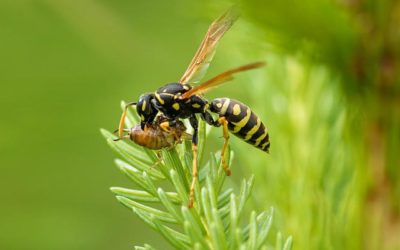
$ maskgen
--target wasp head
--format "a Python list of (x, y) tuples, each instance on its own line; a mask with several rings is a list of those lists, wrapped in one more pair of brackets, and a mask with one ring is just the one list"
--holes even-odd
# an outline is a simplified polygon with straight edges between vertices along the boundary
[(136, 109), (139, 116), (141, 120), (141, 127), (143, 131), (145, 126), (145, 125), (149, 123), (153, 122), (154, 119), (158, 111), (153, 107), (151, 102), (154, 98), (154, 94), (152, 93), (147, 93), (140, 96), (139, 100), (136, 105)]

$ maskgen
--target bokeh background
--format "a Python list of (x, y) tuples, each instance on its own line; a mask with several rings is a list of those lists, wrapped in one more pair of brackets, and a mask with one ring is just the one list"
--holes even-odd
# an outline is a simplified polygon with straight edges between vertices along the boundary
[[(257, 175), (251, 203), (258, 212), (274, 205), (276, 212), (273, 228), (294, 237), (294, 249), (400, 249), (400, 174), (398, 153), (400, 145), (400, 45), (400, 5), (398, 1), (348, 0), (245, 1), (238, 6), (243, 15), (222, 40), (206, 79), (231, 67), (264, 59), (268, 64), (266, 69), (242, 73), (232, 82), (209, 93), (208, 98), (227, 96), (246, 102), (270, 128), (271, 152), (269, 156), (233, 137), (231, 145), (236, 156), (231, 180), (233, 184), (243, 176)], [(152, 91), (166, 83), (176, 81), (184, 72), (211, 21), (233, 4), (226, 1), (127, 1), (85, 0), (81, 1), (21, 0), (16, 1), (0, 0), (0, 169), (0, 249), (129, 249), (147, 242), (165, 250), (166, 242), (116, 201), (109, 189), (110, 185), (129, 186), (128, 180), (113, 166), (114, 155), (99, 132), (99, 128), (115, 129), (119, 120), (121, 100), (136, 100), (141, 93)], [(212, 129), (209, 150), (217, 150), (222, 143), (220, 130)]]

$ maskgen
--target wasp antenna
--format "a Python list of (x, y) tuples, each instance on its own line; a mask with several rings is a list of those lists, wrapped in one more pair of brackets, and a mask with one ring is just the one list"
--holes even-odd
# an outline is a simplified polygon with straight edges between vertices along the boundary
[(126, 104), (125, 105), (125, 109), (126, 109), (130, 106), (136, 106), (137, 104), (137, 102), (130, 102)]
[(118, 130), (118, 136), (121, 137), (122, 137), (123, 127), (124, 127), (125, 119), (128, 107), (131, 106), (133, 106), (137, 104), (136, 102), (130, 102), (126, 104), (123, 112), (121, 116), (121, 117)]

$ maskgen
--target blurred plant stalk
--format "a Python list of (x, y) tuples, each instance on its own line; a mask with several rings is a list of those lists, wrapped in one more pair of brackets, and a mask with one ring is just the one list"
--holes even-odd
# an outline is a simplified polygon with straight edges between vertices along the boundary
[(313, 62), (322, 63), (341, 79), (341, 88), (347, 97), (347, 105), (362, 111), (357, 121), (353, 134), (354, 138), (361, 146), (355, 165), (367, 178), (364, 188), (364, 213), (360, 229), (363, 235), (362, 246), (366, 249), (400, 249), (400, 176), (398, 150), (400, 146), (400, 12), (400, 1), (346, 0), (333, 2), (322, 0), (309, 0), (307, 1), (257, 1), (250, 4), (243, 3), (247, 12), (246, 14), (264, 29), (269, 37), (267, 41), (291, 54), (302, 52)]
[[(365, 213), (366, 225), (369, 230), (365, 235), (365, 246), (372, 249), (378, 247), (375, 242), (370, 241), (378, 240), (382, 242), (382, 246), (386, 249), (400, 248), (400, 192), (400, 178), (398, 168), (400, 161), (395, 151), (399, 148), (400, 110), (400, 79), (399, 75), (400, 69), (400, 1), (357, 1), (353, 3), (349, 2), (348, 8), (359, 30), (359, 45), (354, 55), (352, 74), (356, 88), (361, 90), (360, 103), (366, 110), (364, 129), (365, 150), (367, 171), (372, 179), (366, 195), (366, 208)], [(380, 232), (377, 238), (373, 236)], [(377, 228), (382, 230), (373, 230)]]

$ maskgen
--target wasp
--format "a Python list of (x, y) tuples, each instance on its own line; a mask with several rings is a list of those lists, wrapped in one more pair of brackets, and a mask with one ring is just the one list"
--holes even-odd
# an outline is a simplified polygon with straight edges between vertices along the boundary
[[(207, 91), (224, 83), (233, 79), (234, 74), (240, 72), (258, 68), (264, 66), (265, 62), (258, 62), (245, 65), (224, 72), (194, 87), (190, 84), (199, 82), (202, 78), (207, 70), (215, 52), (217, 44), (223, 36), (231, 27), (238, 17), (234, 9), (230, 9), (216, 20), (210, 25), (206, 34), (191, 62), (181, 78), (178, 82), (166, 84), (158, 89), (154, 92), (144, 94), (140, 96), (138, 101), (127, 104), (122, 115), (119, 126), (119, 136), (121, 139), (124, 128), (124, 122), (127, 110), (129, 106), (136, 106), (136, 111), (140, 118), (140, 126), (143, 131), (148, 126), (152, 126), (158, 114), (161, 114), (171, 124), (177, 124), (182, 119), (188, 119), (190, 124), (193, 129), (192, 142), (193, 161), (192, 166), (192, 180), (190, 188), (189, 201), (188, 207), (193, 207), (194, 199), (194, 189), (198, 176), (197, 152), (198, 136), (198, 116), (208, 124), (212, 126), (218, 127), (222, 126), (224, 141), (221, 152), (221, 163), (228, 177), (231, 173), (230, 169), (225, 160), (225, 152), (227, 148), (229, 137), (229, 131), (245, 141), (266, 152), (268, 152), (270, 146), (269, 137), (266, 127), (256, 114), (246, 105), (236, 100), (228, 98), (216, 98), (210, 102), (202, 95)], [(217, 119), (213, 118), (212, 113), (218, 115)]]

